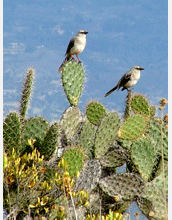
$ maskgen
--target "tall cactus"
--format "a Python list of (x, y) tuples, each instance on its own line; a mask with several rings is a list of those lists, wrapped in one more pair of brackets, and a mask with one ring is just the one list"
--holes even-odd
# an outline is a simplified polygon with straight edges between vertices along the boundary
[(33, 68), (29, 68), (27, 73), (25, 82), (23, 88), (21, 100), (20, 105), (20, 114), (22, 119), (24, 119), (26, 115), (27, 109), (28, 111), (28, 106), (32, 90), (33, 86), (33, 81), (35, 73), (35, 70)]

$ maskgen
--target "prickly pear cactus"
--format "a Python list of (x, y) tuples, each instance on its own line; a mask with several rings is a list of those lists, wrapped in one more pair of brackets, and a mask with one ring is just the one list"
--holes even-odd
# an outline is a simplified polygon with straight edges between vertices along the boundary
[(62, 118), (60, 122), (61, 131), (62, 141), (66, 141), (67, 143), (67, 144), (72, 141), (72, 140), (77, 133), (77, 132), (80, 127), (83, 120), (82, 113), (78, 107), (70, 106), (63, 114)]
[(131, 200), (140, 195), (143, 190), (144, 185), (144, 181), (136, 174), (132, 173), (120, 173), (110, 176), (106, 177), (100, 180), (99, 183), (100, 188), (109, 196), (112, 197), (119, 197), (119, 201), (127, 200)]
[(143, 138), (136, 141), (132, 144), (131, 151), (131, 159), (135, 165), (142, 178), (146, 181), (148, 181), (152, 173), (154, 165), (155, 165), (157, 153), (156, 146), (155, 146), (153, 141), (148, 138), (144, 137)]
[(102, 119), (100, 124), (96, 133), (95, 144), (95, 158), (100, 158), (107, 152), (109, 147), (113, 145), (113, 141), (114, 142), (117, 135), (117, 132), (119, 128), (120, 124), (120, 119), (117, 113), (113, 112), (109, 113)]
[(30, 139), (34, 140), (34, 139), (36, 140), (34, 144), (35, 147), (39, 148), (40, 145), (42, 145), (42, 143), (46, 134), (47, 133), (49, 124), (48, 123), (44, 118), (40, 117), (35, 117), (28, 119), (25, 123), (23, 127), (22, 134), (22, 144), (23, 148), (21, 152), (21, 154), (25, 153), (25, 151), (27, 151), (28, 144), (28, 140)]
[(93, 101), (89, 103), (86, 108), (86, 114), (89, 121), (93, 124), (97, 126), (98, 126), (101, 120), (102, 119), (106, 116), (107, 112), (105, 107), (100, 103), (96, 101)]
[(21, 129), (20, 118), (17, 112), (11, 112), (5, 119), (3, 125), (3, 139), (5, 150), (6, 151), (9, 153), (12, 153), (12, 150), (14, 147), (17, 152), (18, 152), (20, 144), (21, 144)]
[(132, 98), (131, 103), (131, 107), (135, 114), (139, 114), (143, 115), (147, 117), (150, 117), (150, 109), (148, 101), (144, 96), (139, 94), (140, 95), (136, 95)]
[(21, 100), (20, 105), (20, 114), (23, 119), (24, 119), (27, 111), (30, 98), (31, 95), (33, 82), (35, 71), (33, 68), (29, 68), (23, 88)]
[(56, 151), (58, 147), (59, 133), (59, 124), (56, 122), (52, 124), (46, 134), (43, 141), (41, 146), (38, 146), (38, 149), (41, 154), (44, 155), (45, 160), (51, 159), (50, 158), (55, 151), (55, 149)]
[(118, 132), (118, 137), (122, 139), (129, 140), (134, 140), (142, 136), (143, 135), (147, 125), (147, 120), (144, 116), (140, 115), (133, 115), (126, 119), (120, 128)]
[(145, 132), (145, 133), (149, 138), (150, 139), (154, 142), (159, 155), (161, 156), (162, 154), (162, 147), (160, 146), (163, 146), (163, 151), (164, 157), (167, 161), (168, 159), (168, 129), (166, 127), (165, 123), (159, 118), (153, 118), (155, 119), (151, 119)]
[(84, 82), (84, 71), (82, 65), (77, 63), (78, 62), (70, 61), (65, 64), (62, 70), (62, 79), (63, 87), (67, 96), (67, 98), (71, 105), (77, 106), (80, 96), (81, 96)]
[(92, 158), (93, 154), (93, 148), (95, 136), (96, 130), (94, 125), (88, 121), (88, 120), (87, 118), (83, 126), (82, 127), (81, 131), (79, 135), (79, 142), (80, 146), (82, 146), (86, 154), (89, 158)]
[(156, 176), (152, 181), (152, 183), (160, 189), (162, 189), (163, 192), (167, 197), (168, 193), (168, 161), (162, 161), (160, 168), (158, 171), (159, 175)]
[(152, 183), (151, 182), (146, 184), (143, 190), (143, 191), (140, 195), (138, 200), (138, 204), (141, 211), (151, 220), (155, 219), (158, 220), (166, 220), (168, 214), (166, 197), (164, 197), (163, 192), (161, 188), (159, 188)]
[(63, 152), (62, 158), (64, 159), (67, 164), (67, 170), (69, 173), (72, 178), (76, 173), (76, 171), (80, 171), (82, 168), (84, 164), (86, 157), (84, 152), (82, 148), (78, 147), (71, 147), (69, 148)]
[(116, 144), (114, 145), (116, 146), (111, 147), (106, 154), (102, 156), (100, 160), (101, 165), (104, 167), (114, 168), (119, 167), (123, 165), (125, 164), (123, 163), (126, 163), (128, 157), (128, 153), (127, 150)]

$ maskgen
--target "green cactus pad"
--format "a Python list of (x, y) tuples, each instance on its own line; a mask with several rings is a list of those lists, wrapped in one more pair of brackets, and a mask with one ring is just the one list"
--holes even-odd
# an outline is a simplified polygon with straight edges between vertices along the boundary
[(109, 113), (102, 119), (100, 124), (96, 133), (95, 144), (95, 156), (96, 158), (100, 158), (107, 152), (109, 147), (112, 146), (113, 142), (114, 142), (117, 135), (117, 132), (119, 128), (120, 124), (120, 119), (117, 113), (112, 112), (110, 113)]
[(159, 118), (155, 118), (150, 120), (148, 127), (145, 132), (148, 137), (153, 141), (154, 141), (155, 145), (159, 155), (161, 156), (162, 154), (162, 149), (161, 145), (163, 146), (163, 150), (164, 158), (168, 160), (168, 130), (167, 130), (164, 122)]
[(11, 112), (5, 119), (3, 125), (3, 140), (5, 149), (8, 153), (12, 153), (12, 150), (13, 148), (18, 151), (21, 140), (21, 128), (20, 119), (19, 115), (15, 112)]
[(79, 143), (83, 148), (86, 154), (89, 158), (91, 158), (93, 153), (93, 148), (95, 136), (96, 129), (95, 131), (95, 126), (86, 119), (86, 120), (83, 126), (79, 135)]
[(136, 174), (132, 173), (120, 173), (115, 175), (109, 176), (104, 178), (99, 181), (99, 185), (103, 192), (112, 197), (119, 196), (120, 199), (127, 200), (131, 200), (135, 198), (137, 196), (143, 191), (144, 183), (142, 179)]
[(131, 151), (131, 158), (142, 178), (146, 181), (148, 181), (151, 175), (153, 168), (155, 164), (157, 151), (156, 151), (154, 143), (148, 138), (143, 138), (136, 141), (132, 144)]
[(45, 137), (44, 138), (44, 139), (41, 146), (40, 145), (38, 149), (41, 154), (44, 155), (45, 160), (51, 159), (50, 158), (55, 151), (58, 146), (59, 129), (59, 125), (56, 121), (55, 123), (53, 123), (47, 132)]
[(163, 220), (167, 219), (167, 205), (166, 198), (163, 194), (163, 192), (161, 188), (159, 188), (152, 183), (150, 182), (151, 183), (147, 183), (144, 188), (142, 193), (141, 193), (140, 197), (137, 201), (140, 209), (149, 219)]
[(148, 101), (144, 96), (139, 94), (140, 95), (136, 95), (132, 98), (131, 103), (131, 107), (135, 114), (140, 114), (145, 116), (150, 117), (150, 109)]
[(126, 119), (120, 128), (118, 132), (118, 137), (122, 139), (129, 140), (134, 140), (138, 138), (142, 135), (143, 135), (147, 125), (147, 121), (145, 117), (141, 115), (134, 115)]
[(61, 130), (61, 135), (63, 136), (62, 138), (67, 140), (67, 142), (70, 142), (74, 137), (77, 133), (77, 132), (80, 127), (83, 120), (82, 113), (78, 107), (70, 106), (63, 114), (62, 118), (60, 122)]
[(67, 98), (71, 105), (77, 106), (80, 97), (82, 93), (84, 81), (84, 71), (82, 65), (77, 63), (78, 62), (70, 61), (65, 64), (62, 70), (62, 79), (63, 87), (67, 96)]
[(100, 103), (96, 101), (93, 101), (89, 103), (86, 108), (86, 114), (89, 121), (93, 124), (97, 126), (98, 126), (101, 120), (106, 116), (107, 112), (105, 107)]
[(30, 98), (31, 95), (33, 82), (35, 71), (33, 68), (29, 68), (23, 88), (21, 100), (20, 105), (20, 114), (23, 119), (24, 119), (27, 111)]
[(85, 161), (85, 154), (83, 150), (84, 149), (82, 149), (78, 147), (71, 147), (69, 148), (63, 152), (62, 158), (66, 161), (67, 165), (67, 170), (69, 173), (72, 178), (76, 173), (76, 171), (80, 171), (82, 168)]
[(29, 119), (25, 122), (25, 123), (23, 127), (22, 135), (22, 139), (23, 151), (20, 153), (25, 153), (25, 149), (27, 152), (28, 140), (28, 139), (32, 139), (32, 140), (36, 139), (36, 142), (34, 144), (35, 147), (39, 148), (43, 141), (46, 134), (47, 133), (49, 124), (48, 123), (44, 118), (40, 117), (34, 117)]
[(102, 157), (101, 156), (100, 162), (103, 167), (107, 167), (114, 168), (122, 166), (126, 162), (128, 158), (127, 157), (128, 155), (127, 150), (118, 145), (113, 146), (115, 147), (110, 148), (108, 152)]
[(160, 189), (162, 189), (163, 193), (164, 191), (167, 196), (168, 194), (168, 161), (164, 161), (164, 167), (163, 169), (161, 165), (160, 173), (157, 177), (153, 179), (152, 183)]

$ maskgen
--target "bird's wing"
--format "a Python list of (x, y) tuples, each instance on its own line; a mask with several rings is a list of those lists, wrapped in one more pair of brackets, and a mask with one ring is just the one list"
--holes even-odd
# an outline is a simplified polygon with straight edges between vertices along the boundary
[(127, 73), (129, 74), (124, 74), (120, 80), (119, 79), (118, 85), (118, 89), (121, 87), (125, 86), (125, 85), (131, 78), (131, 73)]
[(66, 55), (69, 53), (70, 53), (71, 48), (74, 46), (74, 42), (75, 38), (72, 38), (69, 43), (67, 48), (65, 56)]

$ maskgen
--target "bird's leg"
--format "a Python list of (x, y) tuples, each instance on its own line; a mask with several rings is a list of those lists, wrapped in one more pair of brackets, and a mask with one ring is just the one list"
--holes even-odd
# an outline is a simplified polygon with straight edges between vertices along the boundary
[(78, 63), (81, 63), (81, 61), (76, 53), (77, 60), (78, 58)]

